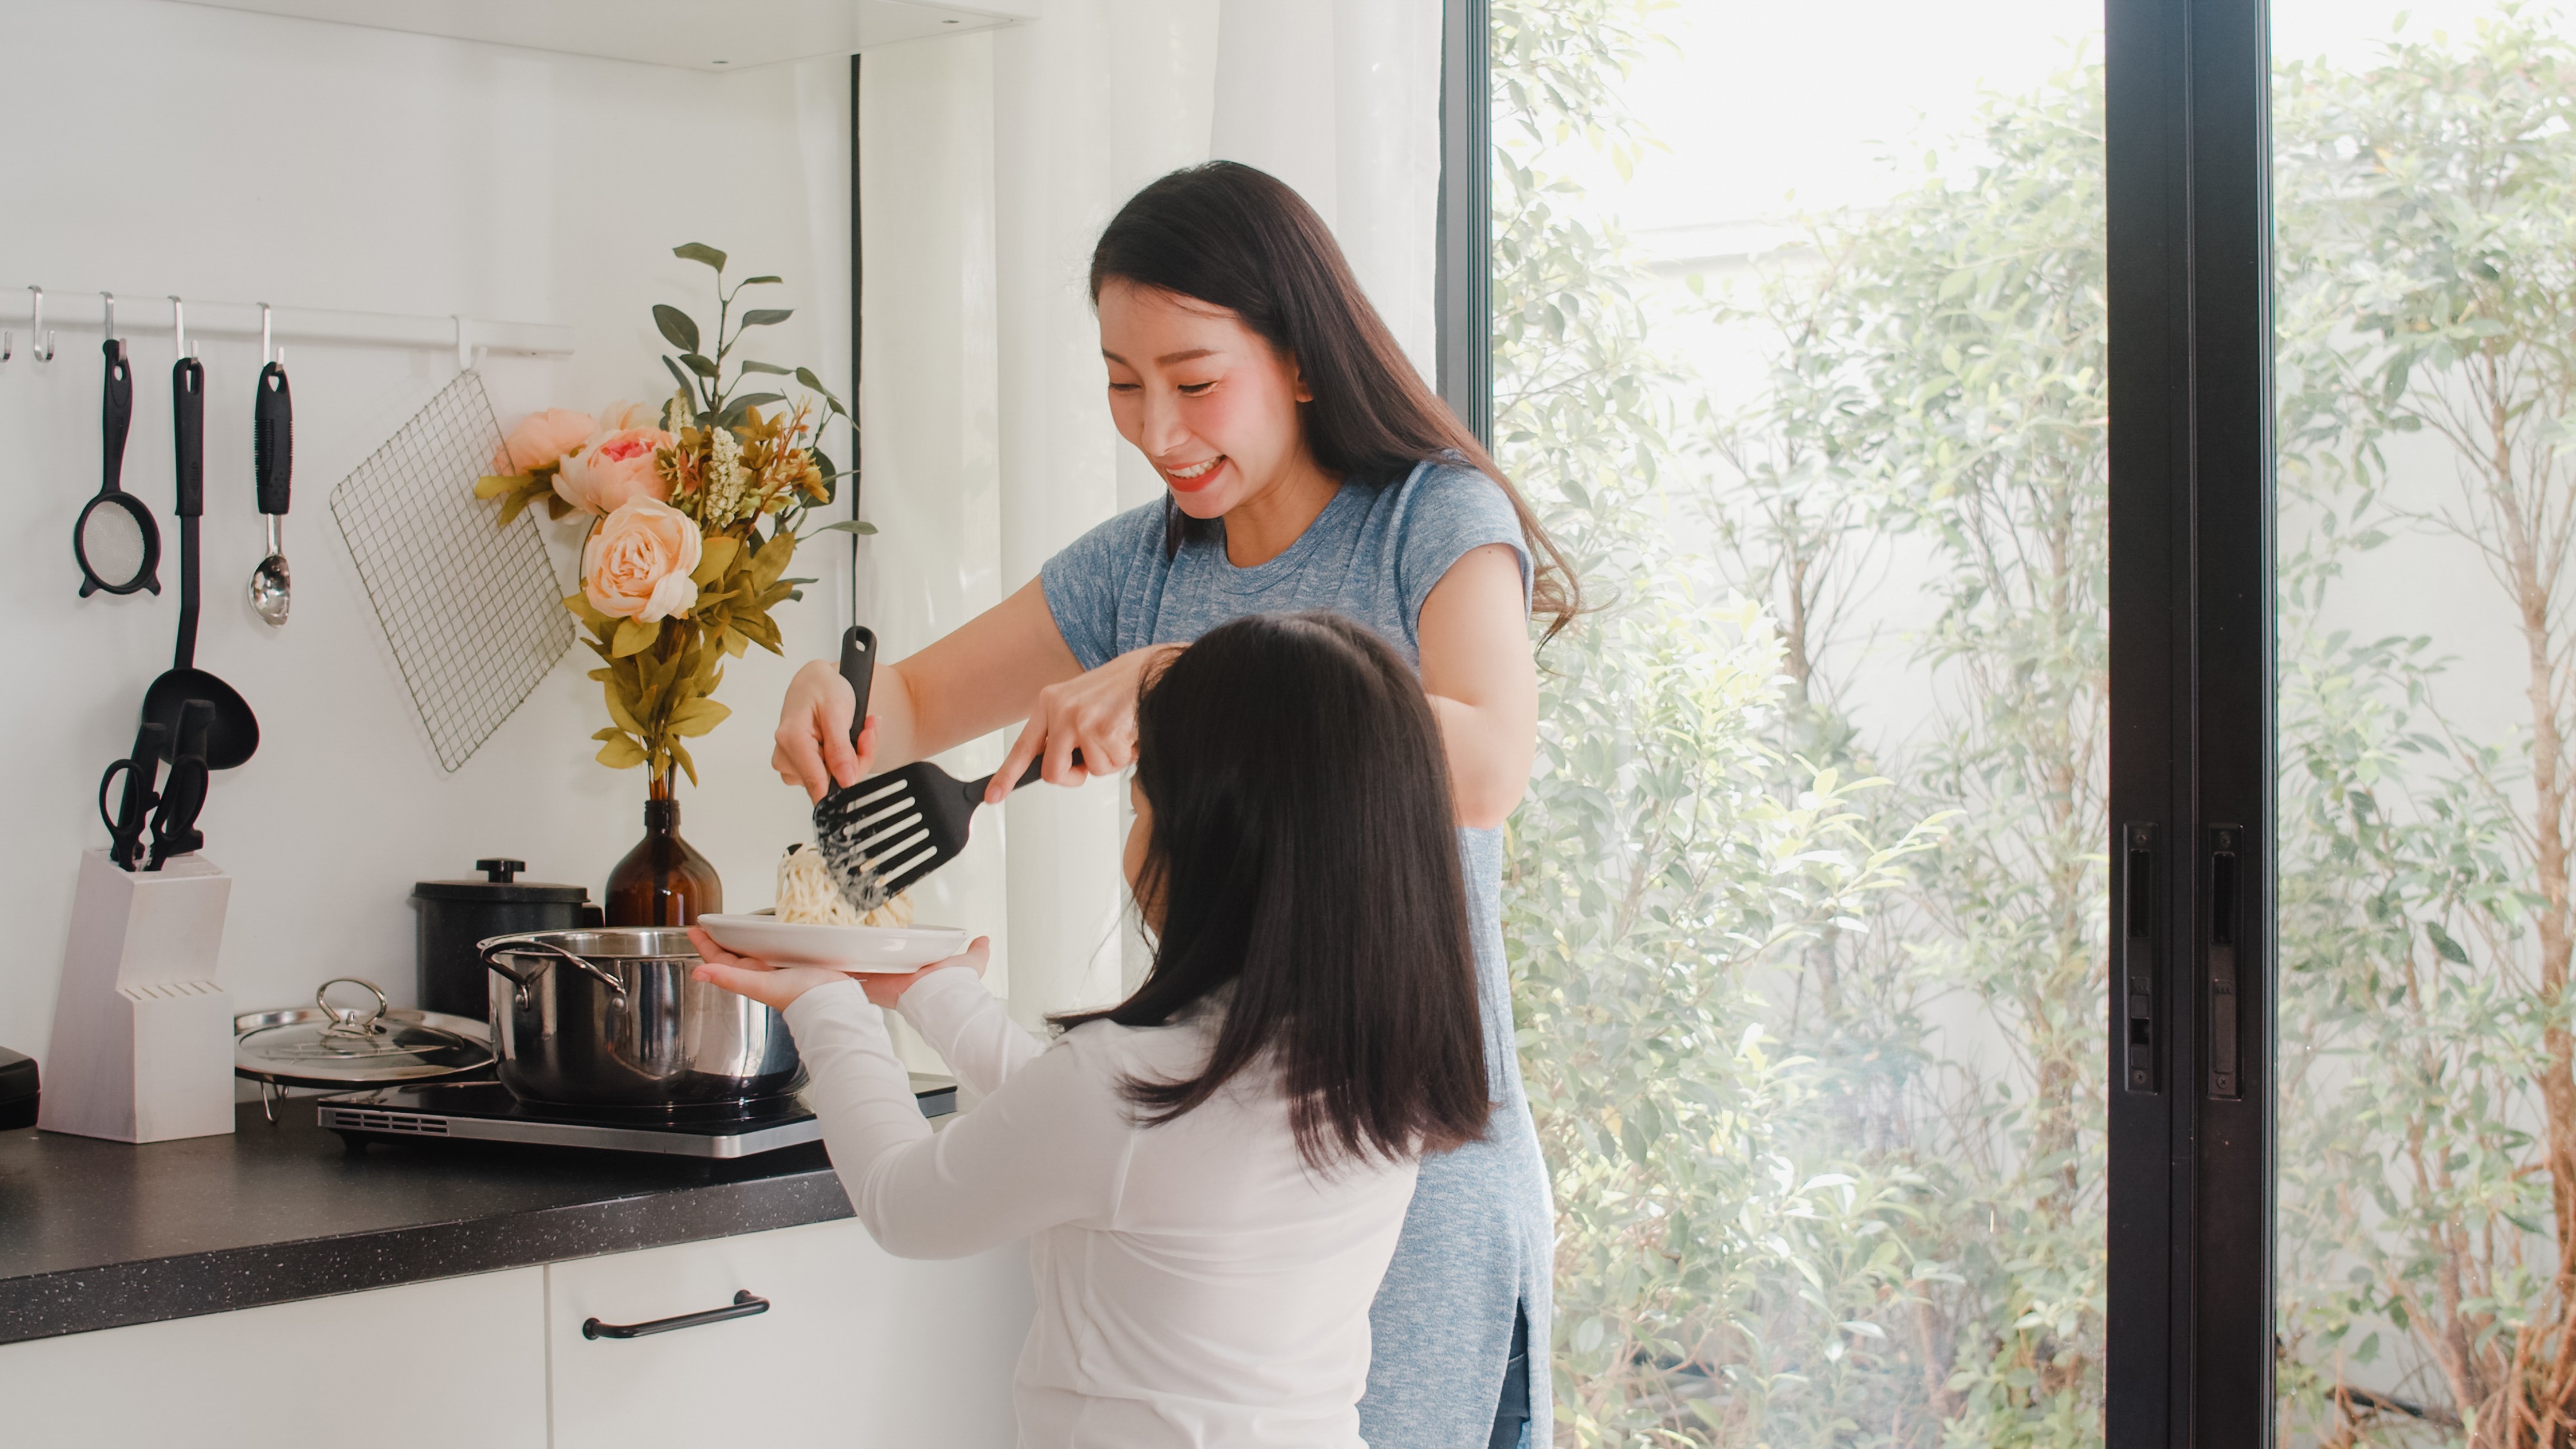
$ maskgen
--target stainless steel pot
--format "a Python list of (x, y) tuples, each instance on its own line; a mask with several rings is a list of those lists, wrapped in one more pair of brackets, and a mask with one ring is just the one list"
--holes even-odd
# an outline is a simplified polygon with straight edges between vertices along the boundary
[(499, 1079), (514, 1095), (529, 1102), (588, 1106), (665, 1107), (741, 1102), (789, 1094), (802, 1082), (801, 1063), (785, 1023), (771, 1008), (690, 978), (700, 959), (682, 929), (632, 927), (514, 933), (481, 940), (476, 948), (490, 970), (490, 1018)]

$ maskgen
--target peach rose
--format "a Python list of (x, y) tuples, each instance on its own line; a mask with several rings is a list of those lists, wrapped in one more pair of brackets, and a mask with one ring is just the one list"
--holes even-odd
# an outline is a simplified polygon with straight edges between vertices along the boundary
[(657, 449), (672, 445), (673, 436), (657, 428), (636, 427), (594, 433), (576, 450), (565, 455), (553, 485), (557, 494), (579, 511), (596, 515), (610, 514), (636, 499), (668, 500), (669, 488), (659, 475), (654, 456)]
[(589, 603), (604, 614), (653, 624), (667, 617), (684, 617), (697, 598), (697, 587), (689, 576), (700, 562), (704, 544), (697, 525), (679, 511), (653, 498), (635, 498), (619, 506), (597, 526), (585, 544), (582, 561), (583, 589)]
[(658, 420), (659, 413), (646, 410), (642, 405), (620, 401), (610, 403), (596, 415), (595, 432), (613, 432), (633, 428), (650, 426)]
[(522, 474), (558, 461), (566, 454), (578, 448), (601, 427), (591, 416), (570, 410), (550, 409), (528, 415), (508, 433), (492, 458), (492, 471), (499, 475)]

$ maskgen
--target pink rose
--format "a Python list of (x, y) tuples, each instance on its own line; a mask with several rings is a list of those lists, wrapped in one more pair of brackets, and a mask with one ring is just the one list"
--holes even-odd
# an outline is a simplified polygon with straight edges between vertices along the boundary
[(667, 504), (651, 498), (635, 498), (619, 506), (597, 526), (585, 544), (582, 563), (583, 589), (590, 604), (604, 614), (653, 624), (667, 617), (685, 617), (699, 591), (690, 576), (701, 560), (704, 541), (696, 523)]
[(550, 409), (529, 415), (508, 433), (492, 458), (492, 471), (501, 476), (520, 474), (554, 463), (578, 447), (600, 428), (591, 416), (570, 410)]
[(668, 500), (669, 489), (656, 468), (655, 451), (674, 443), (671, 435), (656, 428), (640, 427), (594, 433), (576, 450), (565, 455), (553, 486), (557, 494), (580, 511), (596, 515), (611, 514), (637, 499)]

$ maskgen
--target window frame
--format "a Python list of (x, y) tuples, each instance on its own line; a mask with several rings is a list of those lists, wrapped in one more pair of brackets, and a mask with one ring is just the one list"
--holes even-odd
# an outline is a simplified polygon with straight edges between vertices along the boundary
[[(864, 289), (862, 100), (863, 54), (849, 55), (848, 98), (849, 111), (848, 244), (849, 288), (849, 377), (846, 420), (848, 427), (843, 485), (849, 522), (861, 520), (863, 452)], [(852, 530), (848, 535), (850, 625), (865, 626), (867, 609), (858, 583), (864, 575), (866, 554), (862, 535)]]
[(1443, 0), (1440, 117), (1440, 174), (1436, 231), (1435, 296), (1436, 389), (1481, 445), (1491, 448), (1492, 364), (1490, 303), (1493, 256), (1490, 159), (1492, 152), (1489, 0)]

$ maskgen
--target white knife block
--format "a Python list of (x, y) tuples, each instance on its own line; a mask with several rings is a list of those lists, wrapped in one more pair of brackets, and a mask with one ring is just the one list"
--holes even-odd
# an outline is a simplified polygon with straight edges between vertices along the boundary
[(44, 1075), (39, 1129), (135, 1143), (229, 1133), (234, 1130), (233, 1014), (229, 996), (214, 980), (231, 881), (228, 876), (197, 853), (175, 857), (158, 872), (127, 872), (102, 849), (84, 850)]

